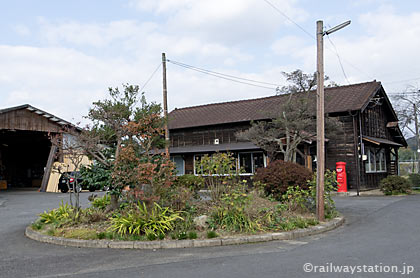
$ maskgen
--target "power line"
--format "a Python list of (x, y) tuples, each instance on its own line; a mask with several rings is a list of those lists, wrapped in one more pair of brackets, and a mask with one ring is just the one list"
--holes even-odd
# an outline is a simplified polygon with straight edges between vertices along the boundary
[(327, 37), (332, 46), (334, 47), (335, 53), (337, 57), (343, 74), (348, 84), (350, 85), (350, 83), (348, 79), (343, 66), (341, 60), (340, 56), (337, 49), (335, 45), (330, 38), (328, 34)]
[[(295, 25), (306, 34), (313, 39), (316, 40), (316, 39), (313, 35), (300, 25), (293, 20), (268, 0), (262, 0), (265, 2), (269, 5), (275, 10)], [(364, 75), (368, 76), (371, 80), (375, 79), (368, 74), (345, 59), (343, 58), (341, 59), (356, 70), (360, 72)], [(325, 48), (333, 52), (333, 50), (327, 47)], [(342, 61), (339, 61), (342, 68), (343, 68), (341, 62)]]
[(159, 63), (159, 64), (148, 79), (147, 80), (139, 91), (142, 92), (143, 90), (147, 85), (153, 77), (155, 74), (159, 69), (162, 63)]
[(309, 36), (315, 40), (316, 40), (316, 37), (314, 36), (303, 28), (303, 27), (293, 20), (268, 0), (262, 0), (265, 2), (282, 15), (288, 20), (295, 25), (305, 33)]
[[(275, 90), (280, 86), (277, 84), (271, 83), (253, 80), (245, 78), (238, 77), (231, 75), (224, 74), (204, 69), (193, 66), (179, 62), (174, 61), (167, 59), (167, 62), (171, 63), (178, 66), (182, 67), (202, 73), (230, 81), (243, 84), (261, 88), (273, 90)], [(271, 87), (254, 84), (253, 83), (266, 84), (271, 85), (276, 87)], [(249, 82), (240, 81), (240, 80), (244, 80), (249, 81)], [(248, 83), (250, 82), (254, 82), (252, 83)]]
[(266, 85), (279, 86), (279, 84), (266, 82), (262, 81), (259, 81), (246, 78), (239, 77), (231, 75), (218, 72), (205, 69), (190, 65), (176, 61), (171, 60), (167, 59), (168, 62), (179, 65), (180, 66), (196, 69), (202, 71), (203, 71), (214, 74), (224, 76), (231, 78), (248, 81), (255, 83), (264, 84)]

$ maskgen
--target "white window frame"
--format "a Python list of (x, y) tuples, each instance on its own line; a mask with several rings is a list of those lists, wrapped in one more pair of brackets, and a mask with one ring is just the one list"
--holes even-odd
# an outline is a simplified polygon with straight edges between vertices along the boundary
[[(367, 155), (367, 159), (365, 165), (365, 172), (368, 173), (385, 173), (387, 172), (387, 168), (386, 153), (384, 148), (372, 148), (370, 147), (365, 149)], [(377, 162), (379, 159), (379, 169), (377, 169)], [(384, 167), (384, 169), (382, 169), (382, 163)]]
[[(264, 168), (267, 167), (267, 158), (264, 152), (260, 151), (255, 151), (257, 152), (248, 151), (250, 152), (238, 152), (235, 157), (236, 161), (237, 172), (240, 168), (240, 154), (244, 154), (251, 153), (251, 155), (252, 173), (241, 173), (238, 175), (245, 176), (251, 176), (255, 174), (255, 171), (254, 158), (253, 154), (256, 153), (260, 154), (261, 153), (263, 154), (263, 158)], [(205, 155), (206, 154), (194, 154), (193, 157), (193, 163), (194, 175), (198, 175), (196, 171), (196, 157), (201, 157)], [(229, 174), (225, 174), (222, 176), (226, 176)]]
[(251, 167), (252, 173), (241, 173), (238, 175), (246, 176), (250, 176), (255, 175), (255, 167), (254, 158), (254, 154), (263, 154), (263, 159), (264, 167), (267, 167), (266, 159), (266, 155), (261, 151), (253, 151), (255, 152), (250, 151), (248, 152), (238, 152), (237, 157), (237, 169), (241, 169), (240, 164), (240, 155), (243, 154), (251, 154)]

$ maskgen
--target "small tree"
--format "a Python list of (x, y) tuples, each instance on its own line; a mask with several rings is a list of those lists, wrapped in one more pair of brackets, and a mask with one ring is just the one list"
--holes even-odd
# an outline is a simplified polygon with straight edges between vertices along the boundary
[[(125, 91), (121, 92), (118, 88), (109, 88), (109, 93), (110, 99), (94, 102), (92, 107), (89, 111), (87, 118), (92, 121), (92, 125), (86, 128), (81, 136), (84, 143), (84, 149), (90, 156), (111, 169), (112, 169), (116, 161), (118, 161), (122, 143), (126, 135), (126, 125), (131, 121), (133, 121), (135, 109), (135, 105), (137, 101), (139, 86), (132, 86), (127, 84), (123, 86)], [(116, 183), (116, 179), (112, 179), (113, 183), (111, 186), (111, 209), (116, 209), (118, 206), (118, 200), (122, 190)]]
[[(64, 127), (60, 135), (50, 135), (52, 144), (56, 145), (59, 151), (56, 155), (63, 156), (64, 160), (68, 161), (70, 163), (65, 167), (59, 166), (54, 168), (54, 170), (61, 174), (67, 175), (67, 186), (69, 187), (70, 197), (70, 205), (74, 207), (78, 210), (80, 209), (80, 196), (79, 196), (81, 185), (78, 184), (78, 179), (80, 178), (80, 174), (78, 170), (82, 167), (83, 162), (86, 158), (83, 148), (83, 144), (79, 139), (79, 132), (76, 127), (70, 126), (72, 127)], [(73, 174), (69, 174), (69, 169), (73, 169)], [(70, 178), (74, 178), (72, 184), (69, 183)]]
[(220, 200), (221, 196), (226, 192), (226, 188), (229, 182), (233, 179), (235, 179), (238, 173), (237, 164), (235, 159), (231, 153), (216, 153), (210, 156), (206, 154), (196, 161), (196, 173), (204, 178), (205, 184), (210, 191), (211, 196), (212, 200), (216, 201)]
[(136, 193), (138, 198), (147, 201), (154, 201), (159, 198), (162, 188), (171, 183), (171, 177), (173, 166), (169, 159), (161, 156), (157, 150), (164, 147), (164, 141), (162, 137), (164, 120), (161, 115), (161, 106), (154, 103), (148, 104), (143, 94), (140, 100), (140, 107), (138, 107), (138, 86), (124, 85), (124, 91), (120, 92), (118, 88), (109, 88), (110, 99), (95, 102), (87, 117), (94, 123), (82, 135), (85, 145), (88, 154), (111, 170), (111, 209), (118, 208), (118, 200), (124, 188), (129, 187)]
[(116, 161), (113, 173), (116, 180), (116, 185), (120, 188), (128, 185), (132, 188), (136, 198), (150, 204), (159, 200), (172, 183), (174, 178), (174, 166), (168, 157), (159, 152), (158, 149), (164, 147), (164, 142), (163, 137), (164, 131), (163, 126), (164, 120), (161, 115), (161, 110), (160, 106), (154, 103), (148, 104), (143, 96), (141, 100), (141, 107), (136, 110), (134, 117), (134, 121), (127, 123), (124, 128), (127, 136), (121, 149), (120, 155)]

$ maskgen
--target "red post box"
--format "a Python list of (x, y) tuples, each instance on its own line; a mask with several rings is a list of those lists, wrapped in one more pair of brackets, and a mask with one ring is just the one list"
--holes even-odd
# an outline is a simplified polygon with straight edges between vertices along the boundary
[(336, 172), (338, 187), (338, 192), (347, 192), (347, 184), (346, 167), (346, 163), (344, 162), (337, 162), (336, 165)]

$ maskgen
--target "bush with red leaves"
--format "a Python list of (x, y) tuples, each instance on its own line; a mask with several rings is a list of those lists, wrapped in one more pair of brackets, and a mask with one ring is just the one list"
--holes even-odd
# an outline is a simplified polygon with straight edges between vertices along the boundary
[(260, 182), (264, 184), (264, 190), (267, 196), (271, 196), (280, 201), (282, 196), (286, 192), (289, 186), (300, 186), (301, 189), (308, 189), (308, 182), (312, 177), (312, 172), (308, 169), (298, 164), (290, 162), (286, 162), (281, 160), (277, 160), (270, 163), (266, 168), (262, 168), (258, 169), (254, 178), (255, 181)]

